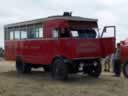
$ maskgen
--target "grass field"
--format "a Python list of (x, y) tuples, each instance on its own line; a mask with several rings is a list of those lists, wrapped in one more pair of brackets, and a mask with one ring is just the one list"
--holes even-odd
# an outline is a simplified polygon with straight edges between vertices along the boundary
[(128, 79), (125, 79), (122, 75), (120, 78), (114, 77), (113, 78), (112, 73), (102, 73), (101, 77), (99, 79), (95, 79), (90, 77), (78, 74), (73, 76), (71, 76), (69, 80), (64, 82), (60, 81), (52, 80), (49, 75), (50, 74), (37, 70), (32, 72), (32, 74), (26, 75), (20, 75), (15, 72), (15, 67), (14, 62), (9, 62), (2, 60), (0, 62), (0, 96), (128, 96)]

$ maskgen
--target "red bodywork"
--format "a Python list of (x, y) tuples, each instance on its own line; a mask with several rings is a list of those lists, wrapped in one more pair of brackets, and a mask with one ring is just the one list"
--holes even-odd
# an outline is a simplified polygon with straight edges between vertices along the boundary
[(123, 40), (125, 41), (121, 41), (120, 44), (120, 48), (121, 52), (120, 50), (121, 54), (120, 52), (121, 61), (121, 64), (124, 64), (128, 59), (128, 40)]
[(74, 22), (76, 23), (65, 21), (67, 20), (50, 20), (43, 23), (42, 26), (44, 30), (44, 38), (42, 39), (37, 39), (19, 40), (5, 40), (5, 58), (8, 60), (15, 60), (16, 55), (17, 56), (21, 56), (25, 62), (31, 63), (34, 64), (51, 64), (52, 60), (57, 56), (62, 56), (70, 60), (85, 59), (89, 59), (102, 58), (115, 52), (115, 37), (109, 38), (97, 38), (93, 39), (75, 38), (52, 38), (52, 34), (51, 32), (53, 28), (69, 28), (69, 32), (70, 30), (69, 22), (73, 27), (89, 28), (98, 27), (97, 24), (97, 22)]

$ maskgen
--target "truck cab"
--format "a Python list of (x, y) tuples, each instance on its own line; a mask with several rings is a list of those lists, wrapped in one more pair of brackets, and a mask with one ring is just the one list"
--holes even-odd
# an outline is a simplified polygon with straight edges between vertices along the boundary
[[(57, 73), (61, 74), (56, 77), (65, 78), (67, 77), (67, 72), (70, 73), (76, 73), (81, 71), (95, 77), (99, 77), (101, 72), (101, 66), (100, 59), (112, 54), (113, 53), (115, 52), (115, 39), (116, 41), (115, 35), (115, 26), (108, 26), (104, 27), (103, 31), (100, 35), (100, 33), (98, 30), (98, 24), (97, 19), (93, 19), (85, 18), (74, 16), (61, 16), (57, 17), (54, 18), (56, 18), (55, 20), (51, 20), (45, 23), (46, 25), (45, 27), (49, 29), (49, 35), (46, 36), (52, 37), (52, 34), (53, 34), (54, 39), (57, 40), (58, 47), (57, 56), (54, 55), (55, 57), (52, 62), (52, 66), (59, 66), (58, 67), (55, 68), (53, 67), (53, 72), (55, 76), (55, 78)], [(107, 28), (113, 28), (114, 32), (110, 34), (114, 34), (112, 37), (104, 37), (104, 36), (106, 32)], [(50, 32), (54, 32), (53, 33), (50, 35)], [(58, 65), (61, 63), (62, 66), (61, 66)], [(54, 70), (58, 70), (58, 72), (54, 71)], [(63, 71), (62, 72), (61, 67), (62, 67), (63, 70)], [(53, 26), (51, 28), (51, 25), (55, 25)], [(64, 69), (65, 70), (67, 70), (65, 73)], [(53, 29), (55, 30), (52, 31), (52, 28)]]

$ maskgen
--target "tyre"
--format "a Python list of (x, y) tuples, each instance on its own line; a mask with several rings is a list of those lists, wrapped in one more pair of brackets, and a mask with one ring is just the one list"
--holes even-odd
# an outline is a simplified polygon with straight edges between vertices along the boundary
[(89, 66), (90, 65), (85, 63), (83, 67), (83, 71), (85, 75), (86, 74), (88, 73), (90, 68)]
[(48, 65), (44, 65), (46, 66), (43, 66), (45, 72), (49, 72), (50, 69)]
[(126, 62), (123, 66), (123, 73), (126, 78), (128, 78), (128, 62)]
[(90, 76), (97, 78), (100, 76), (102, 69), (100, 61), (97, 61), (93, 62), (93, 64), (89, 66), (88, 73)]
[(17, 73), (23, 73), (23, 63), (20, 57), (18, 55), (16, 58), (16, 69)]
[(16, 69), (17, 73), (30, 73), (31, 71), (31, 64), (25, 64), (22, 59), (18, 56), (16, 58)]
[(68, 79), (68, 70), (67, 65), (64, 61), (64, 59), (60, 58), (55, 60), (54, 61), (51, 67), (51, 74), (54, 79), (60, 80), (64, 80)]
[(22, 64), (24, 65), (23, 68), (24, 68), (23, 72), (26, 73), (31, 73), (31, 68), (32, 70), (31, 64), (27, 63), (26, 64)]

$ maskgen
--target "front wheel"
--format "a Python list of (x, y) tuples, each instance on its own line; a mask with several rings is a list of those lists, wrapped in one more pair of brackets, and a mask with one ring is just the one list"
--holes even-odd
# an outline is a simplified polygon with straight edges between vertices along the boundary
[(54, 61), (51, 67), (51, 74), (54, 79), (60, 80), (64, 80), (68, 79), (68, 71), (67, 64), (65, 63), (63, 58), (59, 58), (55, 60)]
[(89, 66), (88, 73), (90, 76), (97, 78), (100, 76), (102, 69), (100, 61), (96, 61), (92, 63), (93, 64)]
[(123, 66), (123, 73), (126, 78), (128, 78), (128, 62), (126, 62)]

